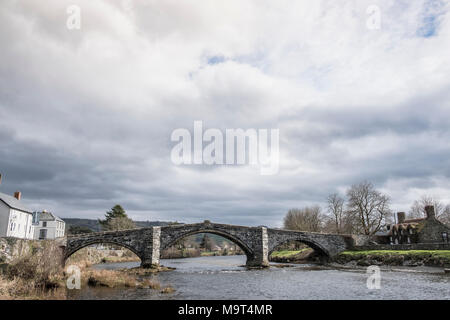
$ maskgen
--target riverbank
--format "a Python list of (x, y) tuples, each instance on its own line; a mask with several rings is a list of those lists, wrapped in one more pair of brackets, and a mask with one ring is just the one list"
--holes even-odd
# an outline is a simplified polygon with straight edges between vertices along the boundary
[(224, 250), (226, 249), (220, 250), (210, 251), (195, 249), (194, 248), (176, 249), (170, 248), (161, 252), (161, 259), (174, 259), (189, 258), (209, 256), (224, 256), (243, 255), (244, 253), (240, 251), (236, 252), (237, 251)]
[(43, 242), (42, 248), (32, 248), (32, 250), (25, 251), (23, 255), (13, 259), (4, 264), (0, 272), (0, 299), (64, 299), (64, 291), (59, 289), (64, 286), (64, 274), (62, 269), (60, 260), (54, 258), (60, 250), (56, 244), (51, 242)]
[(35, 253), (29, 253), (20, 258), (14, 260), (7, 264), (3, 264), (0, 270), (0, 300), (67, 300), (67, 280), (75, 274), (71, 268), (76, 267), (80, 270), (80, 283), (82, 287), (133, 288), (141, 288), (157, 290), (161, 293), (170, 293), (175, 290), (170, 286), (162, 286), (158, 281), (147, 277), (153, 274), (165, 271), (173, 270), (173, 268), (160, 267), (149, 269), (138, 268), (110, 270), (100, 270), (92, 267), (97, 264), (106, 263), (116, 263), (135, 262), (140, 260), (136, 256), (127, 250), (101, 250), (94, 248), (85, 248), (74, 254), (66, 263), (66, 268), (63, 269), (59, 260), (53, 258), (54, 254), (53, 250), (58, 250), (57, 246), (49, 246), (46, 250), (42, 250)]
[[(369, 250), (365, 251), (345, 251), (340, 253), (333, 261), (335, 265), (358, 266), (382, 265), (391, 266), (401, 266), (416, 267), (420, 266), (446, 268), (450, 268), (450, 250)], [(274, 251), (270, 257), (270, 261), (282, 263), (295, 263), (295, 264), (316, 262), (316, 257), (311, 248), (291, 251)]]
[(81, 281), (84, 285), (88, 285), (90, 287), (124, 288), (134, 288), (159, 290), (160, 293), (167, 293), (176, 291), (170, 286), (162, 286), (159, 281), (150, 278), (147, 276), (161, 272), (174, 270), (173, 268), (161, 267), (158, 268), (146, 269), (139, 268), (110, 270), (88, 268), (81, 271)]
[[(67, 278), (73, 274), (64, 270), (53, 273), (43, 277), (42, 273), (32, 274), (28, 272), (26, 276), (23, 271), (19, 274), (14, 275), (13, 267), (5, 273), (0, 275), (0, 300), (66, 300), (68, 292), (66, 285)], [(176, 290), (170, 285), (162, 286), (160, 282), (149, 277), (153, 274), (161, 272), (174, 270), (173, 268), (163, 267), (148, 269), (137, 268), (112, 270), (96, 269), (90, 267), (86, 267), (87, 263), (82, 263), (80, 266), (80, 283), (81, 287), (99, 287), (121, 289), (127, 289), (131, 288), (142, 289), (151, 289), (160, 293), (171, 293)]]
[(421, 266), (450, 268), (450, 250), (368, 250), (366, 251), (345, 251), (341, 253), (336, 257), (335, 262), (342, 265), (359, 266), (379, 265), (400, 266), (407, 266), (412, 267)]
[(270, 255), (269, 260), (270, 262), (285, 263), (296, 263), (296, 264), (312, 262), (316, 260), (316, 256), (313, 249), (309, 248), (305, 248), (298, 250), (289, 250), (275, 251)]

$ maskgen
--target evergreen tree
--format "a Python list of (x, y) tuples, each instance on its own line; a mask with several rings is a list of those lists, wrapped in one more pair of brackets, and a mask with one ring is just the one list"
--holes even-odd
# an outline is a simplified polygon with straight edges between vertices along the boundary
[(207, 234), (204, 234), (204, 235), (200, 244), (200, 248), (201, 248), (207, 251), (211, 251), (213, 245), (211, 240)]
[(137, 228), (134, 223), (127, 215), (124, 209), (119, 205), (115, 205), (111, 210), (106, 212), (105, 216), (105, 220), (98, 220), (103, 230), (108, 231), (114, 231), (121, 230)]

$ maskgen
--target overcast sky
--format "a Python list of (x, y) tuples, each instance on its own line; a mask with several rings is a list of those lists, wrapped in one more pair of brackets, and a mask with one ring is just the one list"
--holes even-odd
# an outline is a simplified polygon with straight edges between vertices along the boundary
[[(51, 0), (18, 1), (4, 0), (0, 2), (0, 171), (4, 177), (0, 192), (10, 193), (21, 189), (24, 202), (33, 210), (47, 209), (62, 217), (98, 218), (119, 202), (133, 219), (197, 222), (207, 219), (216, 222), (249, 225), (281, 226), (283, 216), (289, 208), (315, 204), (323, 205), (328, 193), (343, 192), (352, 184), (369, 179), (379, 189), (391, 196), (393, 211), (407, 211), (416, 198), (428, 193), (450, 204), (450, 1), (416, 0), (245, 1), (155, 0), (151, 1)], [(280, 169), (277, 175), (264, 176), (253, 166), (175, 166), (170, 159), (172, 131), (178, 128), (193, 130), (194, 120), (202, 120), (205, 128), (280, 129)], [(73, 3), (81, 8), (81, 30), (68, 30), (66, 8)], [(371, 4), (380, 8), (380, 29), (369, 28), (374, 11), (366, 11)]]

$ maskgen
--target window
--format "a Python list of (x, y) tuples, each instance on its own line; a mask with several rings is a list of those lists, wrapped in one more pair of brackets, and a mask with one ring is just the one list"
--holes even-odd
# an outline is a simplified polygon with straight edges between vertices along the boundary
[(47, 222), (43, 222), (43, 227), (47, 227)]
[(39, 213), (37, 212), (33, 212), (32, 217), (32, 223), (34, 224), (38, 224), (39, 222)]
[(447, 234), (447, 232), (443, 232), (442, 234), (443, 242), (449, 242), (448, 232)]

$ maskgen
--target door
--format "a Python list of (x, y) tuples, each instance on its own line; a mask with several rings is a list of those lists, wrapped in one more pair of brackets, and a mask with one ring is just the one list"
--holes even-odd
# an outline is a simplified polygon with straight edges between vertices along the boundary
[(40, 240), (45, 239), (46, 239), (47, 235), (47, 229), (41, 229), (39, 234), (39, 238)]

